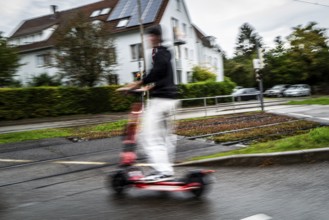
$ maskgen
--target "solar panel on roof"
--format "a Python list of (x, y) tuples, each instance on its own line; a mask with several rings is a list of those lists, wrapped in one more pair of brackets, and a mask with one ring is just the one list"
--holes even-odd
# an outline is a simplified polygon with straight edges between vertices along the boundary
[(162, 1), (154, 0), (150, 0), (149, 4), (151, 4), (149, 8), (148, 7), (148, 11), (144, 14), (146, 15), (143, 14), (143, 19), (145, 23), (149, 23), (154, 21), (157, 14), (160, 8)]
[(115, 7), (113, 11), (110, 16), (109, 15), (108, 21), (119, 19), (121, 17), (119, 17), (122, 11), (129, 0), (120, 0)]
[(126, 17), (131, 16), (132, 12), (136, 6), (137, 5), (136, 0), (129, 0), (121, 12), (120, 17), (121, 18), (122, 18)]
[[(108, 21), (130, 17), (129, 24), (128, 22), (127, 27), (129, 27), (139, 25), (139, 17), (138, 0), (119, 0), (119, 1), (114, 9), (108, 19)], [(143, 23), (150, 23), (154, 21), (158, 12), (163, 1), (164, 0), (141, 0), (141, 9), (142, 13)]]
[[(139, 25), (139, 11), (138, 7), (139, 6), (135, 7), (134, 12), (133, 10), (132, 16), (129, 23), (128, 22), (128, 26), (134, 26)], [(141, 0), (141, 10), (142, 14), (145, 9), (149, 1), (150, 0)]]

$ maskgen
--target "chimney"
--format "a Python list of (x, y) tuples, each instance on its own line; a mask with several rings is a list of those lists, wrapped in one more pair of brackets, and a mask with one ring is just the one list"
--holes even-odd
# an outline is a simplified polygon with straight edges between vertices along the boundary
[(53, 14), (53, 17), (51, 18), (56, 19), (58, 15), (58, 11), (57, 10), (58, 6), (56, 5), (51, 5), (51, 9)]

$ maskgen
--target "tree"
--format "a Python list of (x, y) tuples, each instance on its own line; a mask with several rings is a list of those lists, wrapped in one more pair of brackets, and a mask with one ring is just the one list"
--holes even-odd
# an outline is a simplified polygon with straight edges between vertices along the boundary
[(329, 56), (329, 47), (327, 43), (328, 39), (325, 34), (327, 29), (316, 27), (318, 23), (312, 22), (304, 27), (300, 25), (293, 28), (292, 34), (288, 36), (287, 40), (288, 38), (291, 47), (289, 53), (291, 61), (291, 65), (299, 68), (299, 72), (296, 71), (295, 78), (302, 82), (305, 82), (311, 84), (316, 84), (320, 82), (324, 82), (329, 83), (329, 64), (328, 60)]
[[(265, 54), (264, 85), (268, 87), (278, 84), (286, 84), (307, 83), (311, 85), (321, 84), (328, 85), (329, 79), (329, 64), (328, 60), (329, 56), (329, 49), (327, 43), (328, 40), (325, 35), (325, 29), (319, 28), (316, 27), (316, 23), (312, 22), (304, 27), (300, 25), (293, 28), (293, 31), (287, 38), (286, 44), (280, 37), (275, 38), (276, 47)], [(285, 44), (290, 46), (284, 47)]]
[(248, 23), (244, 23), (240, 28), (240, 29), (235, 48), (235, 56), (231, 59), (225, 60), (224, 63), (225, 75), (229, 77), (234, 82), (241, 86), (248, 87), (252, 87), (256, 86), (255, 73), (253, 67), (252, 60), (257, 57), (257, 48), (262, 46), (262, 38), (256, 33), (254, 28), (250, 25)]
[(14, 78), (17, 68), (22, 65), (20, 64), (19, 63), (19, 56), (16, 50), (13, 46), (9, 45), (6, 38), (2, 36), (2, 32), (0, 32), (0, 87), (9, 86), (13, 84), (16, 84), (17, 82)]
[(280, 36), (277, 36), (274, 41), (276, 47), (266, 52), (264, 56), (265, 62), (265, 66), (263, 70), (262, 70), (264, 86), (268, 88), (274, 86), (272, 85), (281, 84), (285, 84), (289, 83), (293, 84), (294, 82), (293, 74), (295, 71), (290, 64), (290, 61), (288, 51), (285, 47), (285, 43)]
[(210, 81), (216, 81), (216, 77), (217, 77), (215, 73), (211, 72), (208, 68), (206, 68), (199, 66), (194, 66), (192, 70), (192, 80), (193, 82)]
[(238, 85), (245, 87), (251, 87), (255, 86), (256, 82), (255, 80), (254, 73), (251, 61), (247, 59), (239, 59), (235, 57), (224, 62), (224, 68), (225, 76), (229, 77), (230, 79)]
[(244, 23), (240, 28), (239, 33), (237, 40), (237, 42), (235, 48), (235, 55), (238, 56), (251, 57), (256, 51), (257, 53), (257, 47), (262, 47), (262, 38), (256, 33), (254, 28), (249, 24), (248, 23)]
[(57, 76), (51, 76), (46, 73), (43, 73), (37, 76), (33, 76), (30, 82), (28, 82), (28, 85), (33, 87), (46, 86), (59, 86), (61, 85), (60, 78)]
[(63, 30), (57, 32), (56, 37), (57, 44), (55, 45), (58, 52), (56, 55), (57, 66), (64, 74), (70, 84), (78, 86), (84, 86), (93, 87), (103, 80), (109, 79), (114, 70), (112, 69), (116, 63), (115, 47), (114, 40), (103, 22), (90, 22), (89, 17), (87, 17), (80, 12), (76, 17), (76, 18), (70, 21)]

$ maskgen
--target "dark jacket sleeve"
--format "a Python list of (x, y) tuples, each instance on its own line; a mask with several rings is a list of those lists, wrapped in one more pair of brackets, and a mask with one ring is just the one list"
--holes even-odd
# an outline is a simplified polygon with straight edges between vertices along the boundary
[(157, 87), (164, 83), (165, 80), (166, 82), (166, 77), (168, 65), (171, 65), (170, 61), (171, 57), (170, 53), (169, 53), (166, 51), (160, 51), (155, 55), (153, 67), (147, 75), (143, 80), (143, 84), (155, 83)]

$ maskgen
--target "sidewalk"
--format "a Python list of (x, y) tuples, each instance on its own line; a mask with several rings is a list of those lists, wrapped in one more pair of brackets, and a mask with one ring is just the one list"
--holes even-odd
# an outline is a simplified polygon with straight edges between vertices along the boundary
[[(117, 113), (109, 113), (99, 114), (91, 115), (93, 114), (79, 115), (63, 116), (42, 118), (26, 119), (6, 121), (0, 121), (0, 134), (15, 132), (34, 130), (44, 129), (49, 128), (58, 128), (97, 124), (111, 122), (119, 120), (128, 118), (128, 112), (121, 112)], [(199, 108), (196, 109), (192, 108), (186, 109), (180, 109), (175, 117), (176, 120), (200, 117), (229, 114), (261, 110), (258, 108), (252, 108), (240, 110), (219, 110), (216, 108), (211, 108), (207, 110), (203, 110)], [(267, 107), (267, 110), (279, 109), (283, 106), (273, 106), (271, 107)]]
[(129, 113), (111, 113), (107, 114), (85, 115), (79, 115), (65, 116), (53, 117), (43, 118), (27, 119), (4, 121), (0, 122), (0, 133), (7, 133), (23, 131), (36, 130), (50, 128), (57, 128), (70, 127), (86, 125), (90, 125), (103, 123), (117, 121), (117, 120), (126, 119), (128, 114)]
[[(286, 152), (282, 152), (263, 154), (239, 155), (196, 161), (186, 162), (178, 164), (178, 166), (207, 165), (236, 166), (257, 166), (277, 164), (302, 163), (309, 163), (317, 161), (329, 161), (329, 148), (324, 148), (322, 149), (316, 149)], [(128, 113), (108, 113), (110, 114), (86, 115), (62, 116), (61, 117), (34, 119), (28, 119), (13, 121), (0, 122), (0, 134), (4, 133), (51, 128), (68, 127), (104, 123), (128, 118), (127, 117)], [(193, 112), (189, 111), (187, 112), (181, 112), (177, 114), (176, 119), (180, 119), (196, 117), (204, 117), (206, 113), (201, 111)], [(206, 111), (207, 116), (234, 113), (239, 113), (237, 112)], [(267, 111), (271, 111), (274, 109), (279, 109), (284, 108), (281, 106), (277, 106), (272, 108), (267, 108)], [(30, 144), (40, 145), (34, 141)], [(195, 151), (191, 157), (196, 156)], [(210, 155), (217, 152), (209, 152)], [(222, 149), (218, 149), (218, 151), (222, 151)], [(39, 141), (44, 142), (45, 140)]]

